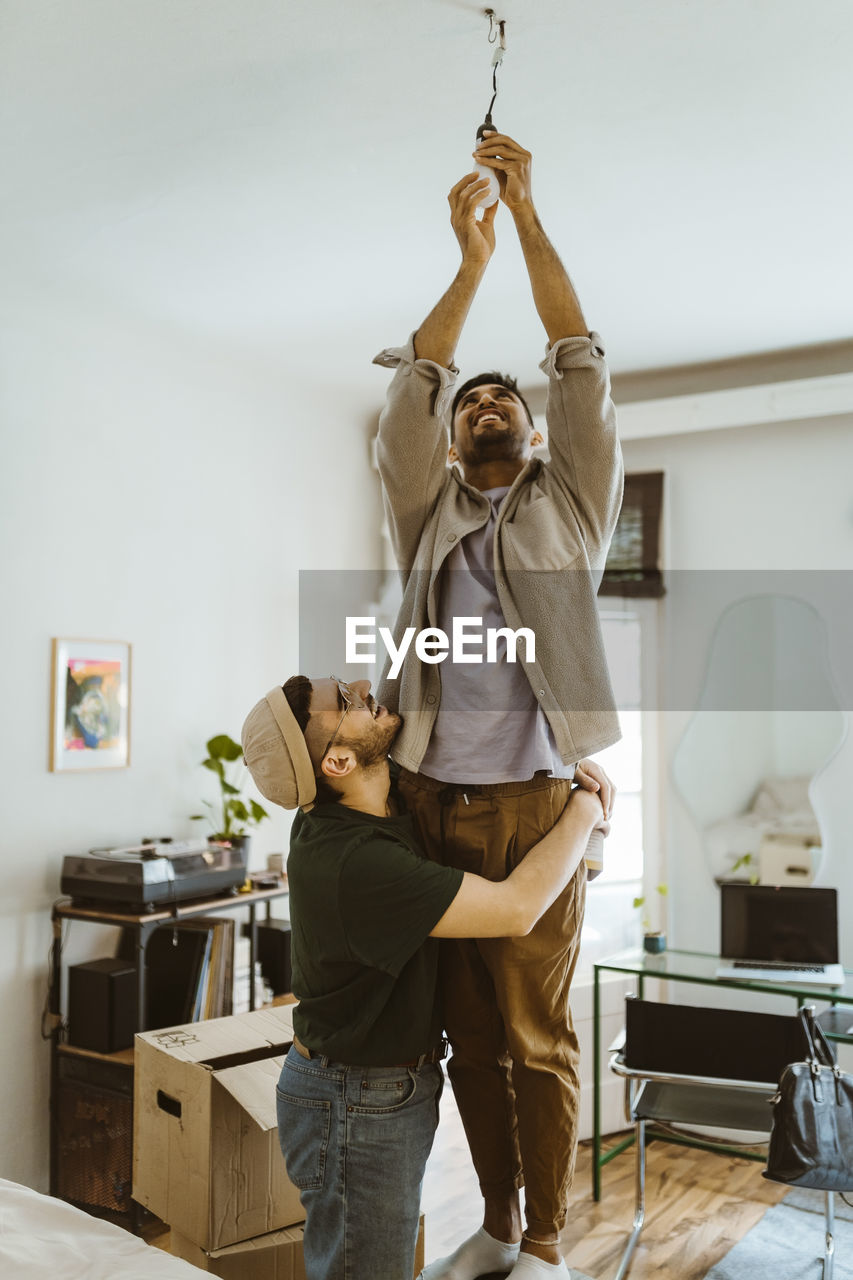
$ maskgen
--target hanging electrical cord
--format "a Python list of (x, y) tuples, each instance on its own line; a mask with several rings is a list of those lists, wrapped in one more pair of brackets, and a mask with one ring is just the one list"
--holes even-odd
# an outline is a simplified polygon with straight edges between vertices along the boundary
[(492, 80), (493, 94), (481, 130), (491, 126), (492, 122), (491, 113), (498, 93), (497, 76), (497, 71), (502, 62), (506, 50), (505, 31), (506, 22), (495, 18), (494, 10), (488, 9), (484, 12), (489, 17), (490, 27), (488, 39), (488, 44), (497, 44), (492, 59)]
[[(485, 13), (490, 20), (488, 43), (496, 46), (491, 60), (492, 70), (492, 97), (483, 123), (478, 126), (476, 133), (476, 142), (480, 142), (487, 131), (497, 131), (492, 119), (492, 112), (498, 91), (497, 73), (506, 51), (505, 20), (496, 19), (494, 10), (486, 8)], [(489, 181), (489, 190), (478, 202), (478, 208), (483, 209), (488, 208), (498, 200), (500, 190), (498, 180), (494, 170), (484, 165), (475, 164), (475, 170), (481, 178)]]

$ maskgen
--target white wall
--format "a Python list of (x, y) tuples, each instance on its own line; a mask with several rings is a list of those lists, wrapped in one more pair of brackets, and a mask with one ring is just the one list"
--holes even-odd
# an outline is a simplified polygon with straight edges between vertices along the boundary
[[(212, 781), (198, 766), (207, 737), (222, 730), (238, 736), (243, 717), (260, 695), (297, 669), (297, 569), (315, 567), (370, 567), (379, 558), (376, 479), (369, 465), (368, 440), (374, 425), (318, 365), (277, 352), (267, 360), (170, 330), (94, 298), (47, 289), (10, 300), (15, 326), (4, 337), (0, 511), (3, 553), (0, 581), (3, 621), (1, 774), (4, 798), (0, 866), (0, 1073), (5, 1089), (0, 1114), (0, 1175), (47, 1188), (49, 1045), (38, 1036), (51, 937), (49, 906), (58, 895), (62, 856), (101, 844), (131, 843), (147, 834), (198, 835), (200, 827), (187, 821)], [(132, 767), (111, 773), (51, 774), (47, 770), (51, 636), (124, 639), (133, 643)], [(289, 818), (281, 811), (255, 835), (254, 864), (286, 846)], [(109, 954), (106, 934), (86, 939), (87, 926), (72, 925), (71, 940), (91, 954)]]
[[(849, 417), (689, 434), (626, 442), (623, 446), (627, 471), (665, 470), (663, 565), (669, 574), (670, 595), (661, 602), (659, 668), (660, 712), (657, 718), (661, 771), (661, 823), (671, 945), (716, 953), (719, 942), (719, 899), (694, 815), (688, 810), (673, 777), (673, 761), (692, 722), (692, 712), (702, 693), (715, 627), (732, 602), (777, 584), (809, 588), (809, 573), (788, 576), (785, 571), (853, 569), (853, 422)], [(818, 778), (812, 793), (823, 828), (825, 854), (819, 881), (839, 887), (842, 958), (853, 967), (853, 855), (849, 847), (853, 802), (848, 782), (853, 764), (852, 734)], [(706, 712), (710, 720), (738, 721), (737, 754), (711, 760), (708, 778), (710, 817), (719, 815), (720, 792), (736, 796), (739, 782), (746, 777), (744, 799), (754, 791), (758, 776), (753, 753), (767, 753), (768, 713)], [(621, 1083), (607, 1071), (607, 1046), (624, 1022), (624, 993), (636, 985), (613, 977), (604, 983), (601, 1064), (603, 1132), (625, 1127)], [(581, 1137), (592, 1132), (593, 1025), (589, 986), (577, 983), (572, 1007), (582, 1049)], [(828, 657), (848, 711), (851, 707), (849, 651), (837, 611), (827, 619), (836, 644)], [(704, 987), (669, 988), (666, 997), (692, 1004), (732, 1003), (732, 997)], [(737, 1002), (787, 1012), (791, 1000), (740, 996)], [(816, 605), (825, 605), (826, 577), (816, 573)], [(729, 730), (717, 725), (719, 740), (729, 743)], [(819, 717), (824, 738), (831, 716)], [(646, 856), (658, 860), (659, 850), (649, 849)], [(802, 713), (791, 711), (784, 718), (794, 720)], [(782, 772), (794, 772), (789, 758)]]
[[(633, 471), (664, 469), (666, 473), (665, 563), (668, 570), (744, 570), (744, 577), (727, 579), (732, 599), (749, 593), (749, 584), (761, 581), (761, 571), (805, 571), (790, 580), (807, 589), (812, 582), (819, 599), (827, 580), (817, 570), (853, 570), (853, 418), (847, 417), (787, 423), (628, 442), (625, 446), (626, 468)], [(718, 944), (718, 913), (713, 886), (697, 827), (672, 782), (671, 762), (691, 718), (684, 703), (662, 714), (663, 767), (667, 770), (666, 840), (670, 889), (670, 930), (674, 945), (714, 951)], [(848, 835), (853, 827), (853, 796), (849, 784), (853, 762), (853, 733), (817, 778), (812, 795), (822, 824), (825, 851), (819, 882), (839, 887), (842, 960), (853, 967), (853, 856)], [(695, 651), (698, 693), (714, 627), (729, 599), (702, 601), (697, 595), (695, 616), (680, 641)], [(848, 716), (851, 709), (849, 647), (845, 644), (845, 605), (828, 619), (829, 663)]]

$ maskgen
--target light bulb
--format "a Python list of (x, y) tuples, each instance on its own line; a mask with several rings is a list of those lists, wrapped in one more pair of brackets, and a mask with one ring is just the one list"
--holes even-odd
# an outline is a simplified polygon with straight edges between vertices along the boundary
[[(477, 208), (484, 210), (494, 204), (499, 199), (500, 189), (499, 182), (495, 170), (485, 165), (475, 163), (474, 170), (480, 178), (489, 180), (489, 189), (477, 202)], [(478, 127), (475, 140), (479, 143), (482, 139), (486, 131), (497, 132), (496, 128), (488, 116), (486, 121)]]

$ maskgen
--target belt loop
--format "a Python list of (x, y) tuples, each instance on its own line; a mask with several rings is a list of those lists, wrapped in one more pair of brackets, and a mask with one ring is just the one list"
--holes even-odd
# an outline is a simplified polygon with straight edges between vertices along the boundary
[(322, 1056), (320, 1060), (320, 1064), (322, 1069), (328, 1068), (330, 1059), (326, 1056)]

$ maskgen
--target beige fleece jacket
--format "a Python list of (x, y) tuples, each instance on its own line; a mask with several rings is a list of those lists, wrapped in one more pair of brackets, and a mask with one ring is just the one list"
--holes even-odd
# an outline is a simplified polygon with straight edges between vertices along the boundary
[[(536, 638), (535, 661), (525, 663), (525, 672), (551, 726), (563, 763), (570, 764), (619, 740), (620, 730), (601, 637), (596, 595), (622, 499), (623, 468), (601, 339), (595, 333), (555, 342), (540, 366), (550, 379), (546, 411), (547, 451), (539, 450), (516, 479), (502, 505), (495, 532), (494, 565), (500, 603), (508, 626), (533, 628)], [(397, 645), (406, 626), (420, 630), (436, 625), (437, 581), (444, 559), (460, 538), (489, 520), (489, 500), (465, 481), (458, 466), (447, 465), (449, 418), (457, 371), (415, 357), (413, 336), (405, 347), (383, 350), (373, 362), (395, 370), (379, 425), (377, 456), (391, 538), (403, 580), (404, 598), (393, 633)], [(420, 662), (412, 644), (397, 680), (389, 680), (387, 664), (376, 696), (405, 719), (394, 747), (393, 758), (404, 767), (417, 772), (427, 746), (441, 697), (440, 665)], [(484, 697), (488, 696), (488, 666), (484, 666)]]

